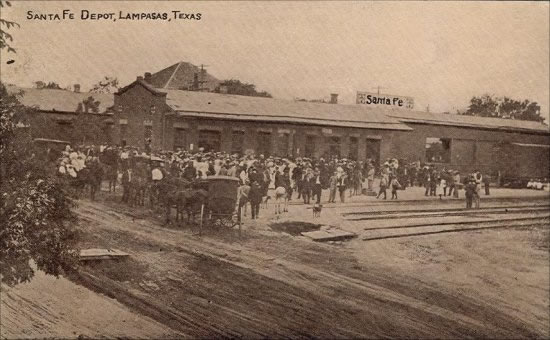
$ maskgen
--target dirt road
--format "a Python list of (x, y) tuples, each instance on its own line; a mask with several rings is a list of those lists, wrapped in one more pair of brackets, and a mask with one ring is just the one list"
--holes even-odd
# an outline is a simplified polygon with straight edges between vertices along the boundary
[(423, 338), (490, 337), (495, 338), (548, 337), (549, 322), (548, 309), (548, 228), (544, 226), (522, 230), (482, 231), (400, 240), (387, 240), (365, 243), (359, 239), (343, 244), (319, 244), (297, 237), (252, 228), (240, 239), (233, 233), (212, 233), (199, 237), (188, 230), (162, 226), (141, 211), (129, 212), (118, 208), (107, 209), (102, 204), (82, 201), (78, 210), (84, 237), (83, 247), (111, 247), (130, 252), (131, 258), (124, 262), (101, 263), (86, 267), (72, 279), (94, 290), (115, 298), (132, 310), (155, 320), (173, 331), (191, 337), (306, 337), (406, 337)]
[(134, 312), (117, 301), (100, 294), (95, 293), (62, 277), (58, 279), (48, 276), (38, 271), (31, 282), (12, 287), (2, 285), (1, 290), (0, 319), (0, 339), (33, 339), (54, 337), (67, 339), (80, 337), (99, 338), (176, 338), (180, 336), (177, 332), (149, 318)]

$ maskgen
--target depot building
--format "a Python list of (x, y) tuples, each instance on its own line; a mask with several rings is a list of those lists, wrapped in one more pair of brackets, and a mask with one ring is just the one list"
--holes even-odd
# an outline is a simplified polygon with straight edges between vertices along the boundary
[[(349, 105), (338, 104), (336, 95), (328, 104), (233, 95), (211, 92), (220, 82), (209, 74), (202, 74), (202, 91), (191, 91), (189, 79), (197, 78), (197, 67), (182, 61), (154, 74), (147, 73), (102, 102), (113, 104), (100, 115), (101, 124), (106, 125), (111, 143), (159, 150), (218, 151), (241, 154), (251, 152), (267, 156), (323, 158), (328, 159), (334, 157), (361, 160), (371, 159), (378, 164), (388, 158), (394, 158), (435, 164), (465, 172), (477, 169), (487, 173), (508, 172), (520, 177), (547, 177), (549, 169), (550, 143), (549, 126), (537, 122), (422, 112), (413, 110), (380, 108), (357, 104)], [(56, 112), (51, 103), (55, 101), (50, 97), (48, 101), (49, 112)], [(59, 123), (69, 124), (65, 119)], [(41, 103), (33, 103), (39, 108)]]

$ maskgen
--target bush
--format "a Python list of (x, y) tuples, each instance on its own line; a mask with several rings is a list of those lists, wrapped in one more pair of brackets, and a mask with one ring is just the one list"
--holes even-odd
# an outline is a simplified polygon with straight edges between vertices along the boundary
[(77, 234), (72, 224), (77, 220), (71, 209), (75, 204), (68, 194), (64, 183), (35, 156), (32, 144), (21, 140), (28, 137), (18, 131), (23, 129), (16, 127), (18, 123), (24, 122), (31, 109), (22, 106), (15, 95), (9, 95), (4, 86), (0, 83), (0, 278), (2, 282), (11, 285), (30, 280), (34, 274), (32, 262), (47, 274), (58, 275), (76, 264), (78, 253), (76, 246)]

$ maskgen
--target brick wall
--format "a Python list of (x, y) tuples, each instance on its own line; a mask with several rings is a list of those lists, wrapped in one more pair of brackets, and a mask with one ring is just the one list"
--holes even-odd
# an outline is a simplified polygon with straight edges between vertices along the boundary
[[(548, 148), (521, 148), (521, 161), (513, 161), (502, 151), (495, 151), (500, 142), (550, 145), (550, 136), (547, 135), (434, 125), (407, 123), (415, 131), (400, 131), (348, 128), (333, 128), (309, 125), (264, 123), (252, 121), (236, 121), (216, 119), (207, 119), (181, 116), (175, 113), (167, 106), (165, 97), (156, 95), (142, 86), (135, 85), (120, 95), (115, 95), (113, 141), (120, 144), (122, 127), (126, 126), (126, 143), (144, 148), (144, 134), (146, 125), (152, 125), (153, 148), (173, 150), (176, 130), (186, 150), (198, 151), (199, 145), (200, 130), (211, 130), (213, 135), (219, 133), (219, 151), (232, 152), (233, 130), (244, 132), (243, 141), (243, 151), (248, 150), (257, 151), (260, 146), (260, 135), (270, 133), (265, 141), (271, 145), (269, 154), (281, 156), (305, 157), (307, 136), (314, 136), (314, 158), (326, 157), (331, 147), (335, 148), (334, 138), (339, 138), (339, 149), (341, 157), (348, 157), (351, 137), (357, 138), (357, 160), (363, 160), (374, 157), (368, 154), (367, 140), (370, 140), (369, 145), (379, 147), (380, 160), (394, 158), (426, 162), (426, 138), (444, 138), (450, 140), (450, 162), (440, 165), (466, 172), (476, 169), (486, 172), (493, 173), (505, 167), (501, 163), (507, 161), (517, 163), (514, 171), (548, 173)], [(282, 149), (286, 146), (287, 152)]]
[(186, 135), (186, 151), (193, 145), (193, 152), (198, 150), (200, 130), (213, 130), (220, 131), (221, 144), (221, 151), (232, 152), (232, 135), (234, 130), (244, 131), (243, 151), (249, 149), (256, 152), (259, 147), (259, 134), (270, 133), (271, 154), (283, 157), (287, 155), (294, 157), (305, 157), (306, 135), (315, 136), (315, 145), (314, 158), (326, 157), (329, 150), (329, 139), (334, 136), (340, 139), (340, 155), (347, 158), (349, 154), (350, 137), (357, 137), (357, 159), (362, 160), (367, 159), (366, 148), (366, 138), (373, 138), (381, 140), (380, 155), (382, 159), (390, 156), (391, 144), (392, 137), (395, 132), (387, 130), (373, 130), (346, 128), (331, 128), (293, 124), (276, 124), (245, 121), (241, 122), (225, 120), (203, 119), (192, 117), (171, 116), (167, 118), (166, 143), (168, 149), (173, 149), (176, 130), (184, 130)]
[(163, 118), (165, 113), (169, 111), (169, 107), (165, 104), (165, 97), (156, 95), (140, 85), (136, 85), (119, 95), (115, 95), (114, 102), (114, 116), (115, 126), (113, 130), (113, 139), (116, 144), (121, 144), (123, 139), (126, 140), (126, 145), (136, 146), (143, 149), (145, 145), (145, 131), (149, 125), (152, 130), (152, 149), (163, 149)]
[[(550, 145), (550, 135), (502, 131), (434, 125), (407, 123), (414, 131), (404, 133), (395, 131), (391, 146), (390, 153), (399, 158), (403, 158), (413, 161), (419, 160), (426, 163), (425, 150), (426, 138), (443, 138), (451, 140), (451, 163), (442, 165), (465, 172), (472, 171), (476, 169), (490, 173), (494, 173), (503, 167), (501, 163), (507, 157), (502, 153), (495, 151), (499, 143), (518, 143)], [(524, 148), (525, 158), (521, 163), (533, 164), (528, 172), (535, 173), (537, 168), (541, 168), (548, 173), (548, 148)]]

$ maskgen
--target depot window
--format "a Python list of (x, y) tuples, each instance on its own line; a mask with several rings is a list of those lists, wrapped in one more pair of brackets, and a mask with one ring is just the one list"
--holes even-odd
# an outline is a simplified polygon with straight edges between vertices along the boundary
[(175, 150), (179, 149), (186, 150), (187, 141), (186, 136), (187, 138), (187, 134), (185, 129), (177, 128), (174, 130), (174, 134), (173, 149)]
[(451, 158), (451, 139), (430, 137), (426, 139), (426, 144), (425, 148), (426, 154), (426, 162), (439, 163), (449, 163)]
[(328, 142), (327, 140), (328, 148), (328, 153), (327, 157), (330, 159), (336, 158), (340, 158), (341, 145), (341, 141), (339, 137), (328, 137)]
[(279, 136), (279, 143), (278, 148), (279, 146), (278, 154), (279, 156), (284, 157), (288, 156), (288, 152), (290, 143), (290, 135), (287, 133), (281, 133)]
[(238, 130), (234, 130), (232, 133), (232, 138), (231, 153), (234, 154), (243, 154), (244, 139), (245, 133), (244, 131)]
[(221, 132), (213, 130), (199, 130), (198, 148), (204, 148), (205, 153), (210, 151), (219, 152), (221, 144)]
[(358, 154), (358, 138), (356, 137), (350, 137), (349, 152), (348, 158), (349, 158), (353, 160), (357, 160)]
[(315, 143), (316, 139), (315, 136), (309, 135), (306, 136), (305, 147), (305, 156), (310, 158), (314, 157), (315, 149)]
[(271, 132), (265, 131), (260, 131), (258, 132), (257, 141), (258, 144), (257, 153), (261, 155), (268, 156), (271, 154), (271, 142), (272, 137), (271, 136)]

